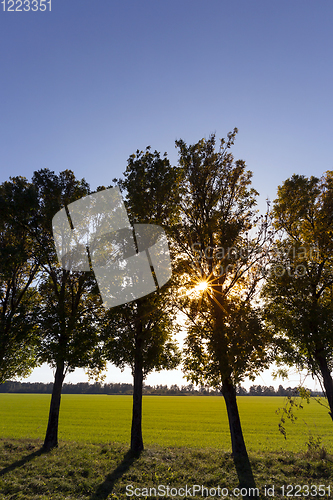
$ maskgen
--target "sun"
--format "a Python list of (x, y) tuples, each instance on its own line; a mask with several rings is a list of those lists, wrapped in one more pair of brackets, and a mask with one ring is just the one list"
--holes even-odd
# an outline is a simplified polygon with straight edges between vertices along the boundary
[(188, 295), (192, 295), (192, 294), (196, 295), (200, 295), (204, 292), (208, 290), (209, 286), (208, 282), (205, 280), (200, 280), (194, 287), (189, 290)]
[(194, 290), (199, 292), (203, 292), (203, 291), (207, 290), (208, 286), (208, 282), (206, 281), (201, 281), (199, 284), (194, 287)]
[[(193, 286), (191, 286), (184, 291), (183, 294), (193, 299), (201, 299), (202, 297), (205, 293), (209, 293), (211, 290), (211, 285), (209, 279), (205, 278), (195, 277), (191, 284)], [(190, 283), (188, 283), (189, 287)]]

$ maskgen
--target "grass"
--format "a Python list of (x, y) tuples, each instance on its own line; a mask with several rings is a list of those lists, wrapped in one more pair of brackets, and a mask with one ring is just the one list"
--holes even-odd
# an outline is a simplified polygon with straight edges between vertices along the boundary
[[(0, 439), (0, 500), (92, 500), (115, 499), (122, 500), (130, 497), (126, 495), (126, 487), (141, 488), (136, 492), (145, 493), (144, 488), (156, 488), (160, 485), (171, 488), (183, 488), (186, 484), (190, 488), (197, 485), (207, 488), (228, 488), (228, 496), (238, 484), (231, 453), (215, 449), (196, 449), (150, 446), (137, 459), (129, 455), (127, 446), (116, 443), (95, 444), (70, 442), (61, 444), (58, 449), (46, 454), (40, 452), (41, 441), (21, 439), (20, 440)], [(265, 488), (275, 486), (274, 499), (282, 497), (281, 485), (328, 485), (333, 483), (333, 462), (330, 456), (323, 457), (315, 450), (310, 453), (301, 453), (281, 452), (278, 456), (272, 452), (249, 454), (257, 484), (263, 499)], [(173, 498), (184, 498), (189, 499), (194, 497), (174, 495)], [(150, 498), (162, 498), (152, 494)], [(140, 498), (147, 498), (144, 493)], [(196, 497), (201, 497), (201, 491)]]
[[(230, 442), (225, 405), (222, 397), (199, 397), (145, 396), (143, 422), (145, 449), (139, 458), (131, 456), (128, 449), (131, 414), (131, 397), (96, 395), (64, 395), (62, 399), (60, 422), (60, 446), (49, 453), (42, 453), (41, 448), (47, 421), (50, 395), (39, 395), (0, 394), (0, 500), (96, 500), (136, 498), (164, 498), (154, 494), (154, 488), (169, 486), (169, 498), (194, 499), (193, 485), (202, 486), (216, 494), (224, 488), (224, 495), (214, 498), (229, 498), (233, 488), (239, 486), (230, 448)], [(295, 424), (287, 423), (287, 441), (278, 432), (279, 417), (274, 411), (283, 405), (285, 398), (271, 397), (239, 397), (239, 406), (243, 427), (255, 478), (262, 498), (282, 499), (282, 486), (294, 496), (296, 490), (287, 489), (287, 485), (322, 485), (320, 495), (302, 495), (308, 491), (303, 489), (300, 496), (328, 498), (333, 496), (333, 466), (331, 429), (332, 423), (325, 409), (313, 401), (300, 410)], [(180, 496), (176, 490), (187, 485), (192, 495)], [(276, 488), (271, 496), (265, 495), (265, 488)], [(136, 488), (139, 495), (127, 496)], [(195, 496), (202, 499), (201, 490)]]
[[(230, 452), (230, 438), (225, 404), (222, 397), (172, 396), (143, 396), (143, 436), (146, 445), (151, 445), (199, 448), (216, 448)], [(276, 409), (283, 406), (285, 398), (275, 397), (239, 397), (238, 401), (244, 434), (248, 450), (253, 452), (272, 451), (306, 451), (306, 445), (311, 435), (313, 439), (321, 438), (323, 445), (329, 450), (333, 448), (332, 422), (326, 409), (314, 401), (296, 412), (298, 418), (295, 424), (286, 421), (287, 440), (278, 431), (279, 416), (275, 413)], [(132, 396), (82, 395), (62, 395), (59, 429), (59, 440), (92, 443), (116, 442), (128, 445), (130, 438), (131, 412)], [(50, 395), (10, 394), (0, 394), (0, 436), (8, 438), (26, 438), (43, 439), (46, 429)]]

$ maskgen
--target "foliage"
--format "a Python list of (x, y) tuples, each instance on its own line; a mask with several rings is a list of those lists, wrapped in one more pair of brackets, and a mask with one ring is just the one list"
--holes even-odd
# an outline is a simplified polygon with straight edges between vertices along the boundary
[(148, 299), (140, 299), (111, 310), (106, 331), (112, 334), (105, 340), (105, 346), (109, 357), (115, 365), (122, 368), (129, 365), (134, 373), (135, 356), (137, 348), (136, 340), (139, 326), (142, 340), (141, 349), (142, 362), (144, 378), (153, 370), (174, 369), (179, 363), (180, 359), (177, 347), (171, 336), (175, 331), (173, 324), (174, 318), (172, 308), (167, 303), (164, 296), (156, 291), (153, 296)]
[(42, 362), (46, 362), (54, 368), (59, 360), (63, 360), (65, 364), (65, 372), (69, 372), (78, 367), (89, 368), (93, 371), (97, 368), (99, 372), (104, 369), (105, 364), (102, 359), (101, 340), (98, 327), (101, 323), (101, 317), (104, 313), (94, 277), (91, 273), (73, 273), (63, 270), (53, 269), (51, 277), (46, 275), (40, 283), (39, 288), (40, 293), (43, 297), (38, 322), (39, 331), (43, 332), (39, 349), (39, 357)]
[(118, 184), (125, 197), (127, 210), (130, 212), (130, 218), (132, 223), (141, 223), (145, 222), (162, 225), (167, 230), (171, 226), (177, 223), (179, 214), (177, 207), (180, 200), (178, 188), (181, 172), (180, 168), (171, 166), (166, 153), (165, 153), (162, 159), (160, 153), (156, 151), (152, 152), (150, 147), (148, 146), (145, 151), (138, 150), (129, 157), (127, 167), (124, 173), (124, 179), (114, 179), (114, 182)]
[[(253, 301), (261, 275), (259, 265), (265, 254), (265, 245), (268, 235), (268, 219), (255, 218), (255, 198), (257, 193), (251, 186), (251, 174), (242, 160), (235, 161), (230, 149), (237, 133), (237, 128), (228, 137), (227, 141), (221, 139), (219, 152), (215, 150), (216, 141), (214, 134), (207, 140), (203, 139), (196, 144), (187, 146), (183, 140), (176, 141), (180, 156), (179, 162), (183, 170), (182, 190), (182, 226), (176, 237), (183, 260), (183, 308), (188, 318), (188, 333), (185, 350), (186, 356), (184, 365), (189, 379), (197, 383), (207, 383), (220, 388), (222, 380), (231, 379), (235, 387), (247, 376), (252, 377), (269, 363), (269, 337), (263, 328), (259, 312)], [(257, 234), (251, 238), (250, 234), (257, 225)], [(207, 287), (199, 291), (202, 283)]]
[[(0, 210), (6, 213), (6, 217), (2, 218), (1, 247), (2, 289), (1, 293), (3, 309), (2, 321), (14, 328), (16, 337), (10, 337), (7, 343), (7, 352), (11, 353), (14, 368), (22, 376), (25, 372), (19, 367), (27, 356), (27, 368), (33, 366), (38, 357), (38, 362), (47, 362), (53, 366), (61, 359), (65, 362), (65, 370), (71, 370), (78, 366), (103, 366), (97, 355), (97, 311), (102, 311), (95, 279), (92, 273), (72, 273), (62, 270), (56, 255), (52, 230), (52, 219), (56, 212), (71, 202), (89, 193), (89, 186), (84, 180), (78, 181), (72, 172), (67, 170), (58, 175), (46, 169), (35, 172), (31, 184), (21, 178), (13, 178), (2, 185)], [(15, 372), (9, 371), (10, 361), (8, 353), (6, 360), (7, 371), (3, 379), (12, 378)], [(2, 326), (2, 337), (6, 334), (6, 326)], [(22, 352), (22, 362), (19, 361)]]
[(85, 367), (103, 369), (105, 364), (100, 357), (98, 324), (104, 312), (99, 295), (97, 284), (92, 271), (88, 272), (73, 272), (62, 269), (58, 261), (55, 249), (52, 230), (52, 219), (56, 212), (70, 203), (90, 193), (89, 187), (85, 180), (78, 181), (70, 170), (61, 172), (58, 176), (46, 169), (35, 172), (32, 181), (36, 189), (39, 204), (36, 216), (38, 223), (38, 230), (32, 234), (35, 244), (39, 247), (42, 260), (42, 271), (38, 276), (38, 288), (40, 295), (40, 312), (38, 322), (39, 331), (41, 335), (41, 342), (39, 352), (40, 360), (54, 366), (59, 362), (65, 362), (65, 371), (71, 371), (77, 367)]
[[(37, 303), (39, 299), (34, 282), (39, 266), (39, 256), (34, 247), (29, 232), (30, 217), (35, 205), (33, 186), (21, 177), (14, 177), (0, 186), (0, 321), (0, 384), (10, 378), (27, 376), (36, 364), (36, 350), (38, 339), (36, 320)], [(20, 216), (20, 223), (16, 220)]]
[(302, 386), (299, 386), (296, 395), (286, 395), (284, 406), (277, 409), (276, 413), (281, 415), (280, 421), (278, 425), (279, 431), (284, 437), (286, 440), (287, 436), (286, 427), (285, 428), (286, 419), (289, 419), (291, 423), (295, 423), (298, 418), (295, 413), (295, 410), (299, 410), (304, 408), (304, 400), (309, 405), (311, 395), (309, 390), (305, 390)]
[(326, 449), (322, 444), (322, 440), (319, 436), (315, 437), (310, 433), (309, 436), (307, 443), (306, 441), (307, 449), (306, 456), (309, 457), (322, 459), (320, 460), (326, 459), (327, 455), (327, 451)]
[[(111, 336), (106, 339), (106, 348), (113, 363), (122, 368), (126, 365), (130, 366), (134, 374), (135, 362), (139, 355), (144, 377), (153, 370), (172, 369), (179, 364), (180, 356), (173, 336), (177, 331), (175, 320), (176, 311), (172, 298), (172, 287), (169, 283), (147, 296), (110, 310), (108, 316), (108, 322), (105, 332)], [(131, 224), (138, 223), (150, 223), (160, 225), (167, 230), (177, 219), (178, 204), (177, 189), (179, 171), (171, 166), (167, 157), (161, 158), (158, 152), (151, 153), (151, 148), (147, 147), (145, 152), (139, 150), (128, 159), (128, 164), (121, 180), (114, 179), (119, 185), (124, 197), (126, 207)]]
[(281, 232), (281, 237), (276, 243), (263, 293), (266, 302), (265, 311), (266, 322), (275, 338), (279, 353), (280, 362), (295, 364), (301, 369), (305, 368), (318, 377), (325, 388), (332, 414), (333, 404), (333, 385), (330, 373), (333, 367), (333, 304), (332, 300), (333, 266), (332, 254), (333, 244), (332, 234), (333, 228), (332, 209), (333, 187), (333, 171), (328, 171), (321, 179), (296, 175), (287, 180), (278, 188), (278, 196), (274, 203), (273, 211), (275, 228)]

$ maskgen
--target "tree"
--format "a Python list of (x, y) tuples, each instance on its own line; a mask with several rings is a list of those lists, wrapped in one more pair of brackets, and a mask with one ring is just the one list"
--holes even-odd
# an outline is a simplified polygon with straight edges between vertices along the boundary
[[(241, 487), (254, 488), (255, 484), (242, 432), (236, 397), (236, 388), (246, 376), (253, 378), (257, 372), (267, 366), (270, 358), (268, 353), (269, 339), (263, 327), (258, 309), (253, 302), (261, 276), (259, 264), (264, 255), (264, 245), (267, 238), (267, 219), (255, 219), (255, 197), (258, 193), (250, 187), (252, 173), (246, 169), (244, 160), (235, 161), (230, 149), (233, 144), (237, 129), (228, 135), (227, 142), (222, 138), (219, 151), (215, 151), (215, 135), (189, 146), (182, 140), (175, 141), (180, 154), (179, 163), (182, 169), (181, 193), (182, 225), (175, 231), (179, 252), (183, 259), (183, 309), (188, 318), (188, 330), (186, 342), (184, 366), (188, 377), (192, 382), (210, 385), (221, 390), (226, 403), (234, 459)], [(254, 230), (257, 223), (259, 228), (256, 236), (250, 237), (249, 233)]]
[[(109, 310), (107, 326), (105, 328), (107, 338), (106, 343), (109, 359), (118, 366), (122, 368), (127, 364), (131, 367), (134, 381), (132, 425), (131, 430), (131, 451), (136, 454), (140, 453), (143, 449), (142, 426), (142, 391), (144, 378), (153, 370), (171, 369), (176, 367), (180, 360), (180, 356), (173, 335), (177, 330), (175, 323), (176, 310), (172, 298), (172, 286), (170, 282), (146, 296)], [(125, 203), (131, 224), (160, 224), (167, 232), (170, 225), (176, 221), (178, 208), (177, 187), (179, 172), (177, 168), (172, 168), (165, 155), (163, 159), (158, 152), (152, 153), (149, 146), (144, 152), (139, 150), (129, 158), (127, 167), (122, 180), (116, 180), (125, 196)], [(152, 272), (156, 280), (156, 271), (151, 266)]]
[[(62, 386), (66, 373), (78, 367), (87, 367), (98, 373), (104, 366), (100, 353), (99, 324), (104, 312), (93, 272), (70, 271), (62, 268), (57, 256), (53, 237), (52, 220), (57, 212), (79, 198), (89, 194), (89, 187), (85, 180), (78, 181), (72, 172), (67, 170), (57, 175), (45, 168), (34, 173), (32, 181), (33, 210), (25, 218), (17, 208), (17, 204), (14, 199), (9, 211), (12, 223), (23, 230), (27, 229), (29, 240), (39, 259), (40, 268), (34, 279), (38, 294), (38, 302), (35, 309), (37, 334), (39, 338), (37, 357), (39, 362), (46, 362), (56, 370), (51, 399), (48, 425), (43, 447), (46, 451), (58, 445), (58, 426)], [(28, 318), (23, 312), (20, 318), (22, 322), (27, 322)]]
[(333, 383), (331, 374), (333, 367), (333, 301), (333, 259), (332, 255), (333, 245), (333, 219), (332, 215), (333, 201), (333, 171), (328, 171), (321, 179), (299, 175), (294, 175), (278, 188), (278, 195), (273, 208), (274, 223), (281, 236), (276, 242), (272, 259), (263, 293), (265, 300), (265, 314), (266, 320), (276, 338), (280, 361), (291, 365), (296, 364), (299, 369), (307, 369), (316, 376), (324, 387), (330, 410), (330, 415), (333, 420)]
[[(37, 291), (32, 285), (39, 267), (39, 254), (34, 250), (29, 233), (29, 218), (34, 207), (33, 187), (22, 177), (14, 177), (0, 186), (0, 334), (0, 384), (17, 376), (22, 377), (27, 376), (36, 364), (36, 349), (38, 340), (35, 314), (37, 301)], [(17, 215), (20, 214), (20, 225), (11, 216), (13, 206)]]

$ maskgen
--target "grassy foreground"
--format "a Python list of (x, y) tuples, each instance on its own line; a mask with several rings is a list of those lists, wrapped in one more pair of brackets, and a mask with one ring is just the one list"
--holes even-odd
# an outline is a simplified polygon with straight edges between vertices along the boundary
[[(145, 396), (143, 403), (143, 430), (145, 449), (139, 458), (130, 457), (129, 448), (132, 397), (127, 396), (85, 395), (64, 395), (62, 399), (59, 431), (60, 447), (49, 453), (41, 453), (41, 447), (46, 427), (50, 395), (38, 395), (0, 394), (0, 500), (90, 500), (140, 498), (171, 498), (180, 499), (241, 497), (240, 492), (234, 491), (238, 483), (230, 448), (230, 439), (226, 412), (223, 397), (209, 397)], [(257, 485), (262, 498), (333, 498), (333, 448), (332, 423), (326, 409), (313, 401), (297, 412), (296, 424), (286, 423), (287, 441), (278, 431), (279, 416), (274, 411), (284, 405), (284, 398), (272, 397), (242, 397), (238, 399), (244, 433)]]
[[(225, 403), (222, 397), (174, 396), (143, 396), (143, 436), (145, 445), (151, 445), (199, 448), (214, 448), (230, 451), (230, 437)], [(332, 422), (326, 409), (314, 401), (304, 405), (304, 409), (296, 412), (298, 418), (295, 424), (286, 421), (287, 440), (278, 431), (279, 416), (275, 413), (276, 409), (284, 405), (284, 397), (239, 397), (238, 402), (245, 439), (249, 451), (259, 452), (266, 451), (306, 451), (310, 436), (316, 440), (319, 436), (327, 450), (333, 450)], [(94, 443), (117, 442), (127, 445), (130, 441), (131, 413), (132, 396), (84, 395), (62, 395), (59, 428), (59, 440)], [(0, 394), (0, 437), (44, 439), (46, 429), (50, 399), (50, 395), (14, 394)]]
[[(41, 441), (21, 439), (0, 439), (0, 500), (90, 500), (140, 498), (163, 498), (189, 499), (206, 497), (211, 498), (229, 498), (238, 494), (232, 490), (237, 487), (237, 479), (232, 458), (230, 453), (212, 449), (199, 449), (148, 447), (137, 460), (129, 455), (127, 446), (115, 443), (101, 444), (76, 443), (72, 442), (62, 443), (58, 448), (47, 454), (40, 453)], [(282, 452), (278, 454), (270, 452), (250, 454), (256, 482), (262, 498), (285, 498), (288, 492), (297, 493), (296, 485), (302, 485), (304, 494), (307, 490), (303, 485), (310, 485), (312, 495), (288, 495), (289, 497), (306, 496), (310, 498), (330, 498), (333, 494), (333, 460), (320, 449), (313, 449), (304, 453)], [(193, 485), (198, 487), (193, 495)], [(186, 495), (186, 485), (190, 489)], [(281, 496), (284, 488), (285, 497)], [(315, 495), (315, 491), (323, 493)]]

